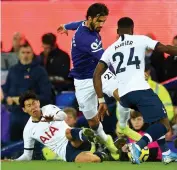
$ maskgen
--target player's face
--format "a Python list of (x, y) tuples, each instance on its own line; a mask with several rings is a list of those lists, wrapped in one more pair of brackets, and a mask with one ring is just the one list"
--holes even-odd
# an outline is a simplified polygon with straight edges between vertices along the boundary
[(22, 64), (27, 65), (25, 64), (30, 64), (32, 62), (33, 56), (33, 52), (31, 48), (32, 47), (21, 47), (19, 53), (19, 59), (21, 63)]
[(140, 117), (132, 118), (130, 119), (133, 127), (135, 130), (140, 130), (144, 124), (144, 121), (142, 116), (138, 116)]
[(107, 16), (98, 16), (100, 17), (90, 18), (92, 17), (89, 18), (90, 22), (90, 26), (92, 30), (94, 30), (98, 32), (100, 32), (107, 18)]
[(67, 115), (67, 119), (66, 117), (65, 121), (70, 127), (74, 127), (76, 123), (76, 119), (72, 116), (73, 115), (68, 113)]
[(24, 102), (24, 106), (23, 111), (27, 113), (31, 116), (37, 118), (39, 118), (41, 115), (40, 107), (40, 103), (39, 100), (29, 99)]

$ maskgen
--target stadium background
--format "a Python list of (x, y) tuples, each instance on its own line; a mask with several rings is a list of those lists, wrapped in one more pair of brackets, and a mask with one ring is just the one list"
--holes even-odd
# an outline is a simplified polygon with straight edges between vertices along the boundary
[[(41, 0), (40, 2), (32, 0), (33, 1), (2, 1), (2, 39), (5, 52), (11, 48), (11, 42), (14, 31), (18, 31), (24, 33), (26, 37), (31, 44), (35, 52), (38, 53), (42, 51), (41, 44), (41, 35), (47, 32), (51, 32), (55, 33), (58, 26), (62, 23), (67, 23), (73, 21), (77, 21), (85, 19), (86, 12), (88, 5), (94, 2), (104, 2), (108, 7), (110, 11), (110, 14), (101, 32), (103, 44), (105, 48), (116, 40), (116, 24), (118, 19), (123, 16), (130, 16), (135, 22), (135, 34), (146, 34), (152, 31), (158, 40), (166, 44), (171, 44), (172, 38), (176, 35), (177, 23), (177, 5), (176, 0), (145, 0), (141, 1), (137, 0), (106, 0), (102, 1), (84, 0), (72, 0), (58, 1), (56, 0), (46, 1)], [(71, 41), (72, 33), (69, 33), (69, 37), (58, 35), (58, 43), (61, 48), (68, 52), (70, 52)]]

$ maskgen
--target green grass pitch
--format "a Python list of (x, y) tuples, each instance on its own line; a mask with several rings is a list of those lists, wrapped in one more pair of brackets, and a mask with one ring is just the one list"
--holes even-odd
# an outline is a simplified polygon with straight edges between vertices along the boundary
[(177, 162), (172, 163), (167, 165), (165, 165), (160, 162), (153, 163), (151, 162), (142, 163), (141, 165), (133, 165), (129, 162), (113, 162), (93, 163), (70, 163), (55, 161), (32, 161), (28, 162), (1, 162), (1, 169), (4, 170), (177, 170)]

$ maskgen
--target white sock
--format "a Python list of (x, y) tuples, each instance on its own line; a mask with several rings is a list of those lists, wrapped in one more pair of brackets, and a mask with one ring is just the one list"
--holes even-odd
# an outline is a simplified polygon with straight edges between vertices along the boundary
[(169, 150), (167, 151), (162, 153), (162, 155), (169, 155), (171, 152), (171, 150)]
[(127, 108), (122, 107), (118, 102), (118, 108), (119, 116), (119, 120), (118, 118), (119, 122), (120, 128), (123, 129), (127, 126), (127, 122), (130, 117), (130, 110), (131, 109)]
[(98, 128), (95, 132), (99, 137), (100, 135), (101, 139), (103, 139), (105, 141), (106, 141), (108, 137), (104, 131), (103, 128), (102, 124), (100, 121)]

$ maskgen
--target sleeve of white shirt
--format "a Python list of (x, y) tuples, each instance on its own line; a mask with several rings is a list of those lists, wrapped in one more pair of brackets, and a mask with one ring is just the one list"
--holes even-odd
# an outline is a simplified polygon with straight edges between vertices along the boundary
[(30, 161), (32, 158), (34, 147), (35, 141), (31, 136), (31, 132), (32, 134), (31, 129), (27, 126), (26, 125), (23, 133), (24, 147), (24, 152), (20, 157), (15, 160), (18, 161)]
[(54, 105), (47, 105), (41, 108), (43, 116), (45, 117), (46, 116), (54, 116), (54, 120), (57, 121), (61, 121), (65, 120), (65, 119), (67, 116), (65, 112), (63, 111), (58, 107)]
[(153, 40), (150, 38), (146, 36), (143, 36), (143, 42), (144, 42), (147, 49), (151, 49), (154, 50), (158, 42), (159, 41)]
[(111, 50), (110, 48), (109, 48), (105, 50), (100, 60), (100, 62), (106, 63), (105, 64), (109, 67), (111, 64), (111, 60), (110, 62), (111, 57), (110, 59), (111, 55), (111, 52), (110, 54)]

